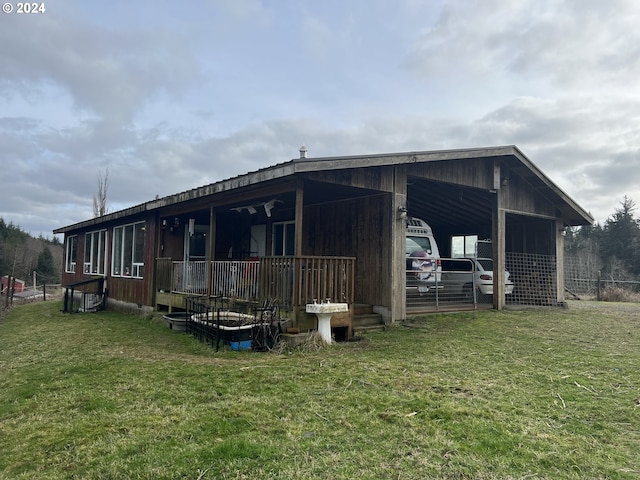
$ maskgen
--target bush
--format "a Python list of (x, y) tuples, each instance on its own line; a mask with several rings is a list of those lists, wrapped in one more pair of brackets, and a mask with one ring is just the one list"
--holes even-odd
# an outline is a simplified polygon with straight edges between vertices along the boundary
[(640, 294), (632, 292), (632, 291), (616, 285), (606, 286), (600, 293), (600, 300), (610, 302), (640, 302)]

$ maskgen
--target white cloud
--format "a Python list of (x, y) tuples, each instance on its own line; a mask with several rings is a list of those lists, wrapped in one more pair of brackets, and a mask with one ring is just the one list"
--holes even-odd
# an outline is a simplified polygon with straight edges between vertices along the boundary
[(624, 193), (640, 202), (639, 153), (640, 77), (640, 4), (632, 0), (561, 2), (550, 0), (366, 1), (318, 3), (202, 0), (186, 5), (159, 1), (95, 3), (72, 1), (53, 4), (43, 16), (2, 15), (0, 33), (0, 157), (0, 216), (38, 234), (88, 218), (99, 172), (110, 169), (110, 204), (120, 208), (296, 158), (301, 143), (307, 144), (310, 156), (319, 156), (516, 144), (554, 181), (601, 221), (614, 211)]

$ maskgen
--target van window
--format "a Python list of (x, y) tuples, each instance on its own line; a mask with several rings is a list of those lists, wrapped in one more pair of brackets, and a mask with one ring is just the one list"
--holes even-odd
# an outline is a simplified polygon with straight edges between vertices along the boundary
[(430, 240), (428, 237), (424, 237), (406, 236), (406, 254), (409, 255), (414, 252), (419, 251), (424, 251), (430, 254), (432, 253), (432, 249)]

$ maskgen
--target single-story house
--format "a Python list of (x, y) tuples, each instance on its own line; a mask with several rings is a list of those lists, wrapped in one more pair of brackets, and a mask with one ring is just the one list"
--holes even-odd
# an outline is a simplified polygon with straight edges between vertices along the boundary
[(54, 230), (54, 234), (65, 234), (64, 286), (97, 278), (103, 279), (108, 293), (107, 305), (164, 310), (184, 309), (186, 297), (223, 295), (251, 301), (275, 300), (302, 329), (314, 321), (304, 314), (304, 306), (315, 299), (349, 303), (351, 316), (367, 309), (387, 323), (403, 320), (409, 313), (442, 308), (437, 291), (422, 303), (407, 294), (405, 241), (407, 215), (425, 220), (431, 227), (442, 257), (460, 256), (459, 245), (486, 240), (494, 265), (492, 307), (500, 310), (509, 301), (505, 292), (505, 277), (509, 271), (524, 302), (552, 305), (564, 302), (563, 239), (566, 227), (593, 224), (593, 218), (548, 178), (514, 145), (484, 148), (311, 158), (301, 149), (299, 158), (131, 207)]

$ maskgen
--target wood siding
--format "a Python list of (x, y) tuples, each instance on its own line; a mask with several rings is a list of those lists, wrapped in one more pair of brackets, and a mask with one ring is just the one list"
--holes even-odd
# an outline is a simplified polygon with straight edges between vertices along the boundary
[(356, 257), (355, 274), (355, 303), (390, 306), (390, 285), (391, 273), (390, 269), (391, 233), (391, 194), (379, 194), (373, 196), (348, 200), (322, 205), (306, 207), (304, 213), (303, 255), (341, 256)]
[(490, 158), (484, 159), (461, 159), (450, 161), (443, 161), (420, 164), (407, 165), (407, 175), (453, 184), (484, 189), (489, 190), (494, 188), (493, 165), (494, 159)]

